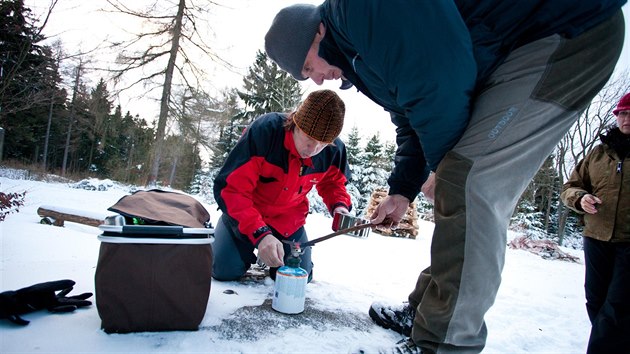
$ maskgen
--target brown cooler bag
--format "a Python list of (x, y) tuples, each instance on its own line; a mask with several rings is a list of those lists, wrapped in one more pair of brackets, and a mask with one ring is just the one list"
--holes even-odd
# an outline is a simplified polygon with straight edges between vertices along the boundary
[[(118, 217), (113, 223), (98, 226), (103, 233), (98, 237), (101, 242), (95, 277), (96, 304), (103, 330), (108, 333), (123, 333), (148, 331), (197, 330), (206, 311), (211, 285), (213, 229), (209, 228), (209, 214), (206, 221), (198, 223), (188, 221), (187, 224), (201, 227), (176, 226), (177, 220), (160, 220), (165, 213), (174, 215), (182, 212), (169, 210), (175, 208), (167, 202), (174, 198), (178, 199), (178, 203), (198, 203), (194, 198), (175, 193), (149, 191), (125, 197), (109, 210), (119, 212), (123, 218)], [(163, 210), (162, 214), (157, 211), (151, 220), (145, 214), (141, 217), (135, 215), (126, 198), (132, 198), (131, 204), (143, 204), (150, 200), (154, 208), (143, 206), (146, 210)], [(144, 225), (127, 225), (132, 220), (137, 223), (140, 219)], [(155, 202), (155, 198), (168, 200)], [(201, 213), (200, 222), (206, 217)]]

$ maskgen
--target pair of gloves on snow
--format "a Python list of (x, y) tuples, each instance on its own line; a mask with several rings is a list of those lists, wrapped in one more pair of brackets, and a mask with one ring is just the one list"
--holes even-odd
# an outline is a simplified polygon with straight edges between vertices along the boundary
[(40, 283), (14, 291), (7, 291), (0, 293), (0, 319), (7, 319), (12, 322), (19, 325), (26, 325), (30, 322), (20, 317), (20, 315), (44, 309), (54, 313), (58, 313), (71, 312), (80, 307), (90, 306), (92, 303), (86, 299), (92, 296), (92, 293), (85, 293), (73, 296), (65, 296), (72, 290), (75, 282), (67, 279)]

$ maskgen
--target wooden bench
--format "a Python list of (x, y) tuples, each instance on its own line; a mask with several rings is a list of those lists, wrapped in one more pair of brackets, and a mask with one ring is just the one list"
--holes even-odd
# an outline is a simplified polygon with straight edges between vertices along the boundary
[(109, 215), (107, 214), (99, 215), (98, 213), (88, 212), (81, 210), (79, 210), (47, 205), (42, 205), (37, 210), (38, 215), (41, 217), (40, 223), (43, 224), (58, 226), (64, 226), (65, 221), (78, 223), (96, 227), (103, 224), (104, 219)]

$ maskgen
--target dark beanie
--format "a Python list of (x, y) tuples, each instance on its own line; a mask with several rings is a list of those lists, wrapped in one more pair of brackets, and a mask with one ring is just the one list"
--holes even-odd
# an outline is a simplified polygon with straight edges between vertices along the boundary
[(330, 90), (320, 90), (310, 93), (294, 114), (293, 119), (297, 127), (310, 137), (320, 142), (331, 143), (340, 135), (343, 126), (345, 111), (345, 104), (335, 92)]
[(268, 56), (281, 68), (289, 73), (297, 80), (307, 80), (301, 75), (307, 53), (311, 46), (321, 23), (320, 8), (314, 5), (304, 4), (296, 4), (284, 8), (276, 15), (265, 37), (265, 49)]

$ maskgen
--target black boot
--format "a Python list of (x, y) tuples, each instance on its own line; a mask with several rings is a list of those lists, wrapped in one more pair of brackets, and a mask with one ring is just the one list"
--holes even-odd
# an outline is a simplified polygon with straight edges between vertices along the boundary
[(387, 305), (382, 303), (374, 302), (369, 309), (369, 315), (373, 320), (376, 323), (383, 328), (390, 329), (402, 334), (407, 337), (411, 337), (411, 331), (416, 310), (406, 302), (400, 305), (396, 306)]

